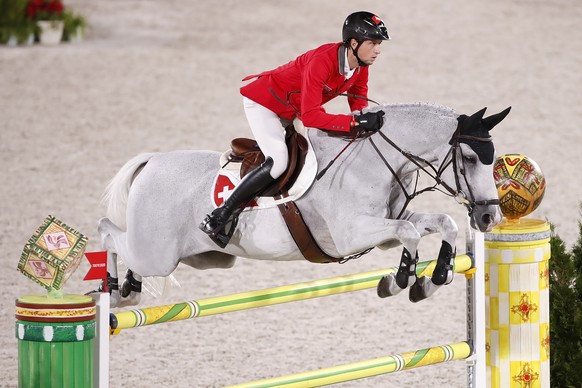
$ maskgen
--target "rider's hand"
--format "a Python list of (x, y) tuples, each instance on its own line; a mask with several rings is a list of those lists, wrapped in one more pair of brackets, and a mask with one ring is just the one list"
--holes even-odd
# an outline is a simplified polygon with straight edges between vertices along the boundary
[(383, 123), (383, 117), (385, 113), (381, 110), (375, 112), (369, 112), (358, 115), (354, 117), (358, 127), (366, 131), (374, 131), (378, 130), (382, 127)]

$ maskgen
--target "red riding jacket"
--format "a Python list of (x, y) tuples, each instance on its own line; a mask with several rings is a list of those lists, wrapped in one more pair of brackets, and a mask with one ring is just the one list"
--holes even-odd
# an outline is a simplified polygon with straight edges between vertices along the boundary
[[(279, 116), (285, 119), (291, 120), (296, 116), (301, 118), (305, 126), (338, 131), (350, 132), (351, 115), (337, 114), (327, 114), (322, 105), (338, 95), (345, 92), (367, 98), (368, 67), (358, 67), (350, 79), (346, 80), (344, 73), (345, 51), (341, 49), (342, 43), (329, 43), (305, 53), (290, 62), (275, 69), (246, 77), (242, 80), (257, 79), (241, 88), (241, 94), (274, 112)], [(366, 99), (348, 97), (348, 102), (352, 111), (360, 110), (368, 105)]]

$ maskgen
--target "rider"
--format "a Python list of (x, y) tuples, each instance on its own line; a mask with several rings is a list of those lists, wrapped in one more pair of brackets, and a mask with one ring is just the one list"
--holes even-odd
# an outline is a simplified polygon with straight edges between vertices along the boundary
[[(379, 130), (383, 122), (384, 111), (361, 113), (367, 105), (368, 66), (374, 63), (381, 50), (382, 41), (391, 39), (381, 18), (372, 13), (361, 11), (350, 14), (343, 23), (342, 42), (325, 44), (301, 55), (294, 60), (275, 69), (246, 77), (243, 81), (256, 79), (241, 88), (245, 113), (253, 134), (266, 159), (259, 167), (247, 174), (221, 206), (206, 217), (199, 227), (221, 247), (226, 246), (233, 232), (225, 233), (224, 229), (235, 211), (259, 194), (287, 170), (288, 154), (285, 138), (284, 124), (299, 116), (305, 126), (334, 131), (349, 132), (353, 126), (365, 131)], [(361, 111), (353, 115), (326, 113), (322, 105), (345, 91), (348, 95), (348, 102), (352, 112)]]

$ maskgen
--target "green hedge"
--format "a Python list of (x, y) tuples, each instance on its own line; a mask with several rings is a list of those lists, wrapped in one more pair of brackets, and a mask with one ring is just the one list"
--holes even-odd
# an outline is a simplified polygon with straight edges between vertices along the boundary
[(564, 241), (558, 236), (552, 227), (551, 248), (552, 256), (550, 262), (550, 351), (551, 386), (563, 388), (577, 388), (582, 386), (582, 223), (578, 222), (578, 228), (579, 236), (571, 251), (567, 251)]

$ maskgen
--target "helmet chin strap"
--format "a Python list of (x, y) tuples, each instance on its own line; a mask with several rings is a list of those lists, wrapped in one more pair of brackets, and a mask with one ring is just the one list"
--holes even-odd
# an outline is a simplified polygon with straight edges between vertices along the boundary
[(364, 41), (357, 41), (358, 43), (356, 47), (354, 48), (353, 49), (350, 43), (350, 49), (351, 47), (352, 51), (358, 62), (358, 65), (361, 66), (365, 67), (369, 65), (367, 64), (362, 61), (361, 60), (358, 55), (357, 52), (363, 42)]

